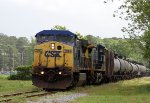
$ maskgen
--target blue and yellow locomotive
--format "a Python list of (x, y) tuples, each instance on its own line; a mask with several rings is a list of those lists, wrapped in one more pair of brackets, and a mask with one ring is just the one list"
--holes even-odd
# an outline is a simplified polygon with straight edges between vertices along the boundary
[(33, 84), (37, 86), (42, 88), (63, 89), (70, 86), (72, 82), (72, 75), (74, 68), (74, 47), (76, 44), (76, 39), (77, 39), (76, 35), (69, 31), (48, 30), (44, 30), (36, 34), (37, 45), (35, 46), (34, 51), (33, 73)]

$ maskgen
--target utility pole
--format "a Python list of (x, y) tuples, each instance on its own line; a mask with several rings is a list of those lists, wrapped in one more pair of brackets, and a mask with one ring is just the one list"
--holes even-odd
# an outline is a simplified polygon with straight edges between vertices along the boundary
[(15, 64), (14, 52), (13, 55), (13, 62), (12, 66), (13, 64), (12, 70), (14, 70), (14, 64), (15, 66), (14, 62)]
[[(3, 59), (4, 61), (3, 55), (4, 57), (2, 49), (0, 49), (1, 53), (0, 51), (2, 58), (1, 64), (2, 63), (1, 73), (3, 73), (3, 66), (4, 68), (3, 64), (4, 66), (3, 62), (4, 64)], [(0, 44), (1, 47), (3, 45), (1, 44)]]
[(3, 59), (3, 63), (2, 68), (4, 73), (5, 61), (5, 56), (4, 58), (5, 54), (3, 51), (2, 55)]
[(5, 72), (4, 71), (3, 66), (1, 69), (1, 73)]
[(22, 51), (21, 56), (21, 65), (23, 65), (24, 58), (23, 54), (24, 54)]

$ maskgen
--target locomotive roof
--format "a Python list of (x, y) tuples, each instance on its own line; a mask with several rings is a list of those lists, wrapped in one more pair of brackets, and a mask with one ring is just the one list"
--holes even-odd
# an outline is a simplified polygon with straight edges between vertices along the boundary
[(50, 34), (56, 35), (61, 34), (62, 35), (66, 35), (75, 36), (77, 35), (67, 30), (44, 30), (39, 32), (34, 36), (37, 37), (35, 36), (39, 36), (52, 35)]

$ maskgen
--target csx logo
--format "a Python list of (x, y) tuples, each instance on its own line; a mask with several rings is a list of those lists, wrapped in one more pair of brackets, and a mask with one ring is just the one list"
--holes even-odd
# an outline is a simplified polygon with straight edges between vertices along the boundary
[(61, 57), (60, 54), (61, 51), (46, 51), (45, 54), (46, 57)]

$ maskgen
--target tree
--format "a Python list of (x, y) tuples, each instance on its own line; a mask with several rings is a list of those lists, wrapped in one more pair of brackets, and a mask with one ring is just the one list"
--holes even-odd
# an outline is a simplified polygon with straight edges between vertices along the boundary
[(26, 50), (26, 46), (30, 45), (29, 44), (29, 40), (25, 37), (19, 37), (17, 41), (16, 46), (20, 55), (20, 64), (23, 65), (27, 63), (23, 63), (26, 61), (23, 61), (27, 59), (25, 57), (29, 56), (25, 54), (27, 53), (25, 53), (27, 49)]
[(85, 39), (83, 35), (81, 33), (77, 32), (75, 33), (79, 39)]
[(149, 30), (146, 32), (145, 33), (143, 37), (143, 41), (145, 41), (143, 43), (145, 44), (143, 44), (145, 48), (143, 49), (144, 51), (144, 59), (145, 57), (148, 61), (148, 62), (150, 66), (150, 30)]
[(8, 36), (2, 33), (0, 33), (0, 70), (9, 71), (13, 70), (16, 67), (23, 65), (32, 65), (33, 57), (34, 47), (35, 43), (35, 39), (33, 38), (31, 38), (31, 42), (25, 37), (20, 37), (18, 38), (14, 36)]
[(24, 62), (25, 64), (23, 65), (32, 65), (33, 59), (34, 46), (36, 45), (36, 41), (35, 38), (31, 38), (31, 42), (27, 45), (25, 47), (25, 54), (24, 52), (25, 56), (24, 54), (25, 58), (24, 56)]
[[(125, 2), (120, 6), (118, 10), (115, 11), (115, 15), (113, 16), (119, 16), (119, 17), (128, 21), (129, 21), (128, 26), (122, 29), (123, 31), (128, 33), (130, 38), (130, 43), (134, 45), (132, 46), (137, 46), (141, 49), (143, 54), (144, 54), (144, 58), (149, 62), (150, 65), (150, 53), (149, 42), (148, 40), (150, 40), (150, 1), (148, 0), (125, 0)], [(114, 1), (112, 0), (105, 0), (105, 2), (110, 1)]]
[[(127, 0), (124, 5), (121, 6), (122, 9), (126, 9), (126, 14), (128, 15), (124, 18), (133, 22), (128, 24), (130, 25), (126, 28), (124, 28), (124, 31), (127, 31), (130, 35), (130, 37), (134, 38), (134, 40), (136, 39), (137, 40), (138, 38), (138, 42), (136, 41), (137, 42), (133, 41), (138, 44), (141, 49), (142, 49), (144, 54), (144, 58), (146, 58), (150, 65), (150, 47), (149, 49), (150, 42), (149, 44), (150, 36), (150, 10), (149, 12), (150, 8), (150, 1), (148, 0), (135, 0), (131, 1)], [(139, 36), (137, 35), (139, 34), (143, 34), (145, 35)], [(128, 6), (125, 6), (126, 5)]]
[(54, 30), (68, 30), (65, 26), (57, 25), (56, 25), (51, 29)]
[(86, 39), (90, 42), (88, 43), (95, 44), (99, 44), (103, 42), (101, 42), (102, 40), (98, 37), (96, 37), (92, 35), (86, 35), (85, 38)]

